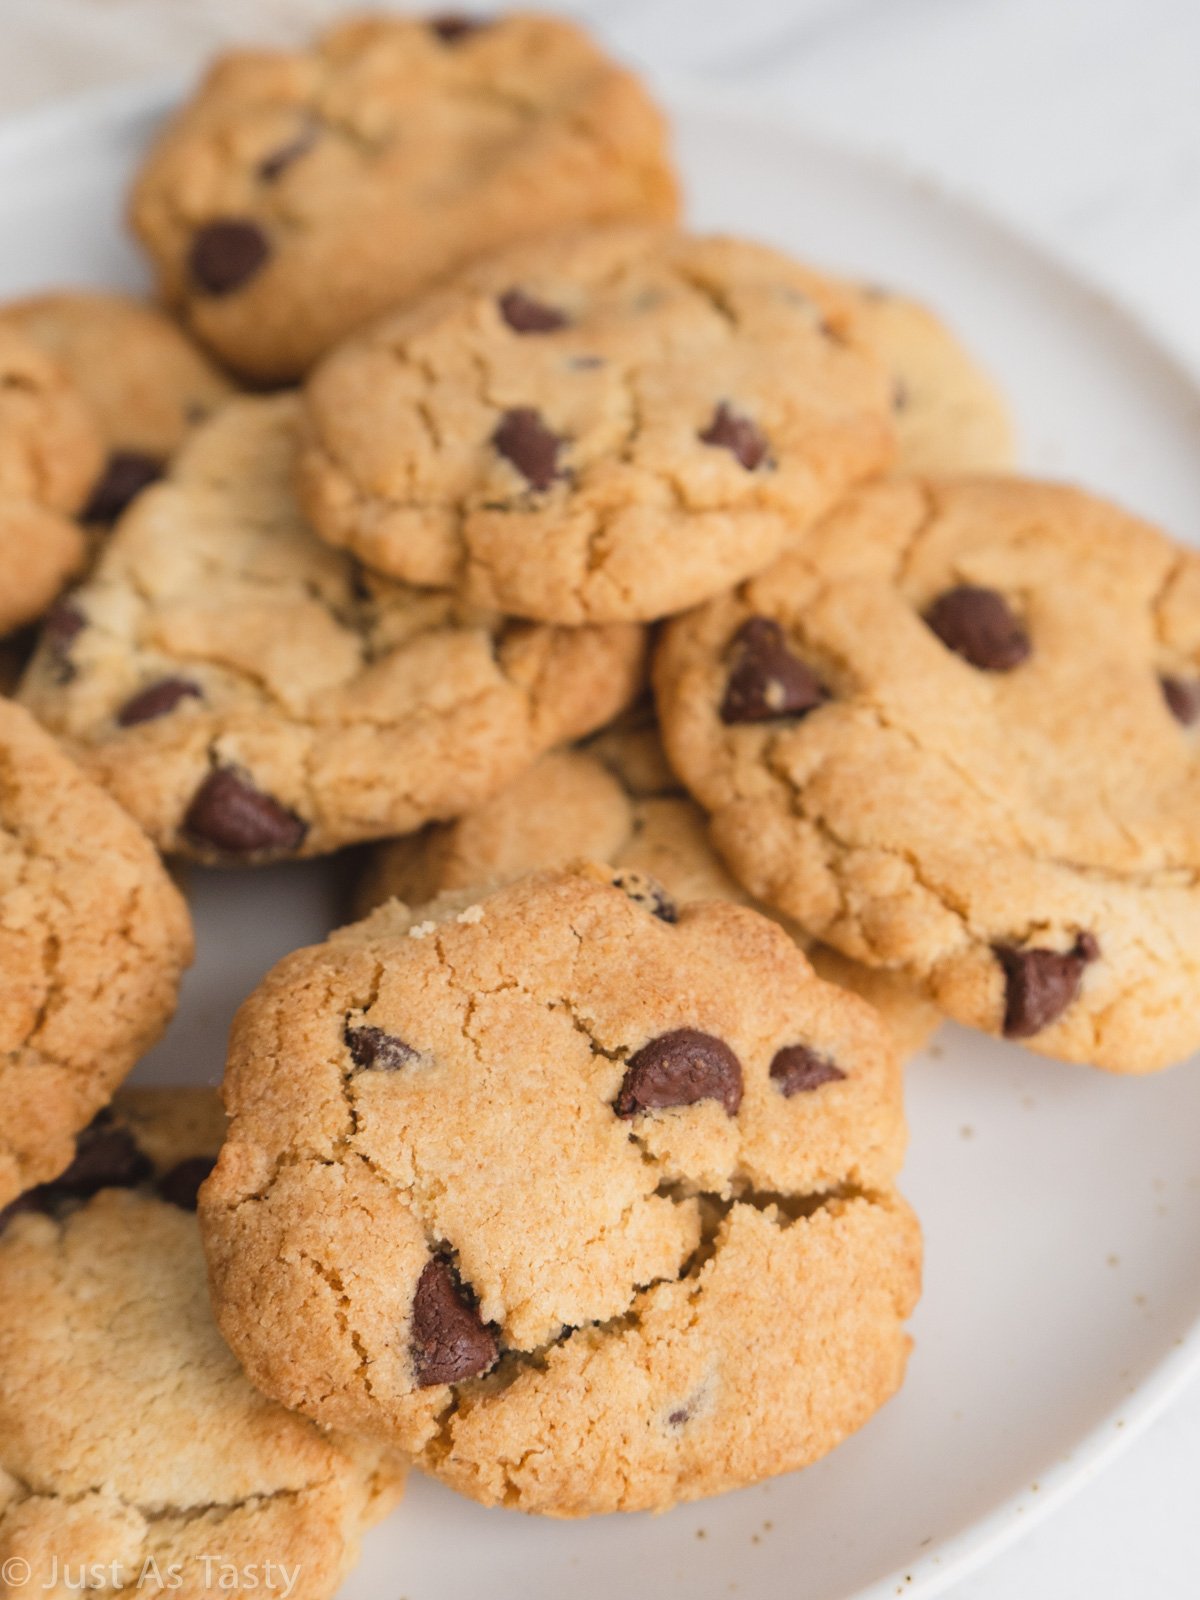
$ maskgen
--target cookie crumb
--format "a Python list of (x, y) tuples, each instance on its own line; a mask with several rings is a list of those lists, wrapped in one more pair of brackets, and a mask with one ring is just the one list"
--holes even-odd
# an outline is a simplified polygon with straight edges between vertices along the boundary
[(483, 921), (484, 914), (482, 905), (477, 903), (468, 907), (457, 915), (456, 922), (470, 925), (477, 924)]
[(437, 923), (433, 920), (426, 920), (412, 926), (408, 931), (408, 938), (419, 940), (424, 938), (436, 929)]

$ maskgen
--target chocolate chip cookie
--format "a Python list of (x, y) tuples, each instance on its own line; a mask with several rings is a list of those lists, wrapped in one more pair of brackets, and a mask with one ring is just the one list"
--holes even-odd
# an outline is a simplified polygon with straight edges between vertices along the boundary
[(411, 829), (476, 805), (553, 745), (601, 724), (634, 696), (642, 677), (643, 639), (631, 624), (568, 630), (519, 624), (469, 608), (448, 595), (372, 579), (309, 533), (291, 494), (298, 401), (287, 396), (236, 399), (191, 436), (164, 481), (140, 495), (110, 539), (89, 581), (57, 609), (24, 681), (21, 697), (143, 825), (161, 849), (206, 861), (251, 862), (326, 852), (347, 843)]
[(89, 1122), (144, 1051), (158, 1038), (173, 1012), (182, 971), (192, 957), (189, 913), (148, 840), (114, 801), (81, 773), (20, 707), (0, 699), (0, 1100), (5, 1112), (0, 1136), (0, 1207), (35, 1184), (54, 1178), (71, 1160), (74, 1136)]
[(1012, 468), (1014, 457), (1013, 432), (1007, 406), (994, 382), (947, 325), (925, 306), (909, 297), (876, 287), (862, 290), (859, 308), (861, 322), (892, 374), (892, 404), (898, 442), (898, 467), (912, 473), (1001, 472)]
[(0, 325), (0, 636), (40, 617), (85, 557), (85, 538), (71, 515), (80, 509), (98, 472), (103, 456), (98, 428), (84, 400), (63, 369), (16, 329)]
[[(606, 862), (619, 872), (627, 892), (642, 892), (661, 915), (675, 916), (681, 904), (714, 899), (750, 904), (750, 898), (724, 867), (709, 840), (704, 812), (683, 794), (667, 768), (653, 727), (607, 732), (582, 748), (551, 752), (489, 802), (461, 818), (374, 847), (358, 889), (357, 910), (363, 916), (392, 896), (416, 905), (442, 894), (507, 881), (538, 869), (565, 866), (580, 858)], [(794, 922), (783, 925), (806, 953), (820, 976), (854, 990), (872, 1003), (888, 1023), (903, 1060), (923, 1047), (941, 1019), (937, 1009), (900, 975), (862, 965), (806, 937)]]
[(218, 1592), (225, 1571), (296, 1600), (327, 1600), (352, 1564), (360, 1534), (399, 1498), (404, 1468), (378, 1446), (331, 1435), (264, 1398), (246, 1380), (213, 1322), (195, 1216), (196, 1173), (210, 1168), (222, 1136), (219, 1104), (213, 1091), (159, 1090), (118, 1097), (107, 1128), (108, 1170), (94, 1162), (85, 1180), (7, 1218), (0, 1246), (0, 1550), (6, 1578), (25, 1563), (26, 1587), (61, 1597), (75, 1591), (66, 1578), (86, 1570), (105, 1593), (172, 1589), (186, 1599)]
[(422, 292), (475, 255), (560, 228), (622, 220), (669, 221), (678, 206), (663, 120), (637, 79), (609, 59), (581, 29), (562, 19), (521, 12), (465, 26), (456, 19), (379, 16), (341, 23), (304, 51), (242, 50), (221, 57), (159, 138), (138, 177), (130, 205), (133, 225), (154, 262), (163, 298), (228, 365), (262, 381), (293, 379), (351, 329)]
[(667, 629), (655, 669), (664, 736), (673, 765), (711, 815), (714, 841), (746, 887), (858, 961), (909, 973), (951, 1017), (1049, 1054), (1122, 1072), (1149, 1072), (1200, 1046), (1200, 1017), (1193, 1002), (1200, 957), (1200, 557), (1111, 505), (1071, 488), (1000, 479), (887, 482), (862, 491), (769, 572)]
[(106, 447), (106, 458), (83, 503), (81, 516), (89, 522), (112, 523), (142, 489), (162, 476), (166, 463), (191, 429), (232, 394), (232, 384), (167, 315), (149, 303), (118, 293), (72, 290), (27, 298), (0, 308), (0, 324), (15, 327), (59, 363), (90, 407)]
[(475, 602), (554, 622), (662, 617), (701, 601), (769, 563), (854, 482), (888, 465), (893, 447), (890, 378), (859, 325), (855, 296), (775, 251), (741, 241), (625, 227), (515, 249), (467, 271), (452, 288), (381, 321), (327, 358), (307, 384), (309, 438), (300, 460), (302, 495), (319, 534), (377, 569), (415, 583), (450, 585)]
[(746, 908), (713, 902), (666, 911), (606, 868), (583, 867), (529, 877), (473, 900), (467, 893), (411, 913), (398, 902), (281, 963), (244, 1005), (234, 1026), (225, 1085), (230, 1134), (201, 1199), (201, 1218), (220, 1328), (263, 1391), (325, 1423), (401, 1443), (425, 1469), (477, 1499), (560, 1516), (669, 1505), (808, 1464), (861, 1424), (901, 1382), (908, 1342), (902, 1327), (918, 1292), (920, 1245), (916, 1222), (892, 1186), (904, 1140), (897, 1064), (887, 1032), (862, 1000), (821, 981), (778, 925)]

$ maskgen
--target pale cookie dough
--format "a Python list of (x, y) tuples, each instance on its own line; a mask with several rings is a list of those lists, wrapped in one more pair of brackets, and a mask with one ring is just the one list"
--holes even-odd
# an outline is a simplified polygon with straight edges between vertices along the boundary
[(124, 294), (68, 289), (0, 306), (0, 324), (15, 327), (60, 364), (91, 408), (108, 452), (100, 472), (90, 486), (81, 514), (86, 521), (112, 523), (140, 491), (163, 474), (167, 461), (189, 432), (233, 393), (231, 381), (198, 349), (171, 318), (153, 305)]
[(885, 1028), (862, 1000), (820, 980), (779, 926), (747, 909), (719, 903), (683, 907), (670, 924), (642, 894), (614, 887), (608, 867), (582, 867), (526, 878), (483, 897), (452, 896), (410, 913), (398, 901), (279, 965), (243, 1006), (233, 1031), (225, 1085), (230, 1134), (201, 1199), (201, 1219), (220, 1328), (262, 1390), (327, 1424), (398, 1442), (433, 1474), (480, 1501), (562, 1516), (670, 1505), (809, 1464), (865, 1421), (901, 1382), (920, 1270), (920, 1232), (893, 1185), (904, 1141), (898, 1066)]
[(85, 558), (84, 534), (72, 516), (82, 505), (103, 459), (100, 436), (88, 406), (63, 369), (16, 329), (0, 326), (0, 636), (39, 617)]
[(174, 1010), (180, 978), (193, 953), (187, 908), (148, 840), (113, 800), (85, 777), (18, 705), (0, 699), (0, 1106), (0, 1205), (60, 1172), (71, 1159), (74, 1139), (164, 1029)]
[(641, 630), (629, 625), (566, 630), (518, 624), (468, 608), (447, 595), (369, 578), (310, 534), (290, 494), (298, 401), (281, 397), (235, 400), (190, 438), (164, 482), (143, 492), (112, 536), (89, 582), (60, 607), (23, 683), (22, 698), (147, 830), (161, 849), (209, 861), (253, 861), (324, 853), (347, 843), (416, 828), (432, 818), (452, 816), (484, 800), (549, 747), (603, 723), (636, 694), (643, 671)]
[(858, 310), (865, 335), (872, 341), (893, 375), (892, 404), (898, 443), (898, 468), (913, 473), (1004, 472), (1014, 464), (1013, 431), (1006, 402), (992, 380), (950, 329), (923, 304), (903, 295), (875, 287), (862, 290)]
[[(660, 755), (655, 764), (652, 746), (657, 743), (653, 728), (599, 736), (583, 748), (549, 753), (492, 800), (453, 823), (432, 825), (421, 831), (374, 847), (359, 885), (356, 911), (363, 916), (392, 896), (417, 905), (444, 892), (480, 888), (584, 858), (607, 862), (634, 883), (645, 879), (645, 891), (673, 916), (687, 902), (712, 899), (754, 903), (725, 869), (709, 841), (705, 814), (679, 790)], [(804, 950), (820, 976), (853, 990), (871, 1002), (889, 1024), (902, 1060), (911, 1057), (925, 1044), (942, 1018), (936, 1008), (900, 975), (856, 963), (828, 947), (814, 944), (795, 923), (783, 924)]]
[(411, 582), (454, 586), (474, 601), (555, 622), (661, 617), (702, 601), (769, 563), (855, 482), (887, 466), (892, 456), (891, 380), (860, 327), (855, 295), (771, 249), (742, 241), (629, 228), (575, 235), (510, 252), (469, 269), (452, 287), (378, 323), (333, 353), (313, 374), (306, 391), (310, 441), (300, 457), (301, 493), (318, 532), (376, 569)]
[(951, 1017), (1050, 1055), (1122, 1072), (1150, 1072), (1200, 1046), (1200, 830), (1200, 558), (1115, 507), (1068, 487), (999, 479), (888, 482), (863, 491), (768, 573), (667, 629), (655, 667), (664, 736), (672, 763), (712, 818), (713, 840), (746, 887), (855, 959), (909, 974)]
[(9, 1217), (0, 1245), (0, 1560), (6, 1577), (26, 1562), (29, 1579), (3, 1591), (66, 1600), (79, 1593), (82, 1564), (88, 1593), (109, 1596), (169, 1592), (184, 1600), (218, 1596), (252, 1587), (293, 1600), (328, 1600), (353, 1563), (361, 1533), (399, 1499), (403, 1467), (380, 1447), (326, 1433), (260, 1395), (244, 1376), (214, 1324), (194, 1211), (195, 1193), (176, 1176), (184, 1165), (209, 1166), (222, 1136), (219, 1104), (213, 1091), (139, 1091), (128, 1107), (119, 1096), (109, 1133), (123, 1136), (139, 1168), (114, 1169), (76, 1192), (47, 1197), (41, 1211)]
[(455, 18), (366, 17), (336, 25), (306, 51), (239, 50), (217, 60), (193, 97), (162, 132), (136, 182), (130, 208), (134, 227), (154, 262), (162, 296), (226, 363), (259, 381), (295, 378), (352, 328), (423, 291), (475, 255), (564, 227), (624, 220), (670, 221), (678, 205), (663, 119), (636, 78), (609, 59), (578, 26), (550, 16), (516, 12), (472, 27)]

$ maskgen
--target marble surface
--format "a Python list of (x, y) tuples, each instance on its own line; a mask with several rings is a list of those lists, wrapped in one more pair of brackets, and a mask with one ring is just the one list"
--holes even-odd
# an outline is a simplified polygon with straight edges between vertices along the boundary
[[(1197, 0), (736, 0), (577, 0), (559, 8), (593, 21), (615, 47), (654, 77), (735, 92), (849, 144), (876, 150), (1010, 218), (1143, 318), (1200, 375), (1200, 101), (1196, 85), (1200, 16)], [(1120, 1600), (1145, 1593), (1176, 1600), (1200, 1593), (1200, 1544), (1193, 1489), (1200, 1476), (1200, 1385), (1195, 1386), (1100, 1478), (980, 1573), (950, 1590), (954, 1600)], [(336, 0), (4, 0), (0, 10), (0, 112), (17, 111), (73, 89), (192, 65), (220, 40), (295, 36), (341, 8)]]

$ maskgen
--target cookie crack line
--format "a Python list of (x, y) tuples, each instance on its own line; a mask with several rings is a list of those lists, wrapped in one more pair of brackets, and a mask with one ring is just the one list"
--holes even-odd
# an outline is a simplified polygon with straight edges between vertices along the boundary
[(122, 1495), (109, 1480), (89, 1484), (67, 1494), (51, 1488), (43, 1489), (4, 1462), (3, 1470), (7, 1478), (17, 1486), (19, 1493), (9, 1504), (19, 1506), (31, 1500), (55, 1502), (65, 1506), (77, 1506), (92, 1497), (112, 1496), (123, 1509), (134, 1513), (149, 1526), (167, 1520), (178, 1520), (189, 1524), (217, 1514), (226, 1516), (280, 1501), (298, 1500), (309, 1494), (326, 1488), (334, 1481), (332, 1474), (307, 1480), (298, 1485), (241, 1496), (228, 1501), (216, 1500), (179, 1504), (163, 1501), (137, 1501)]

